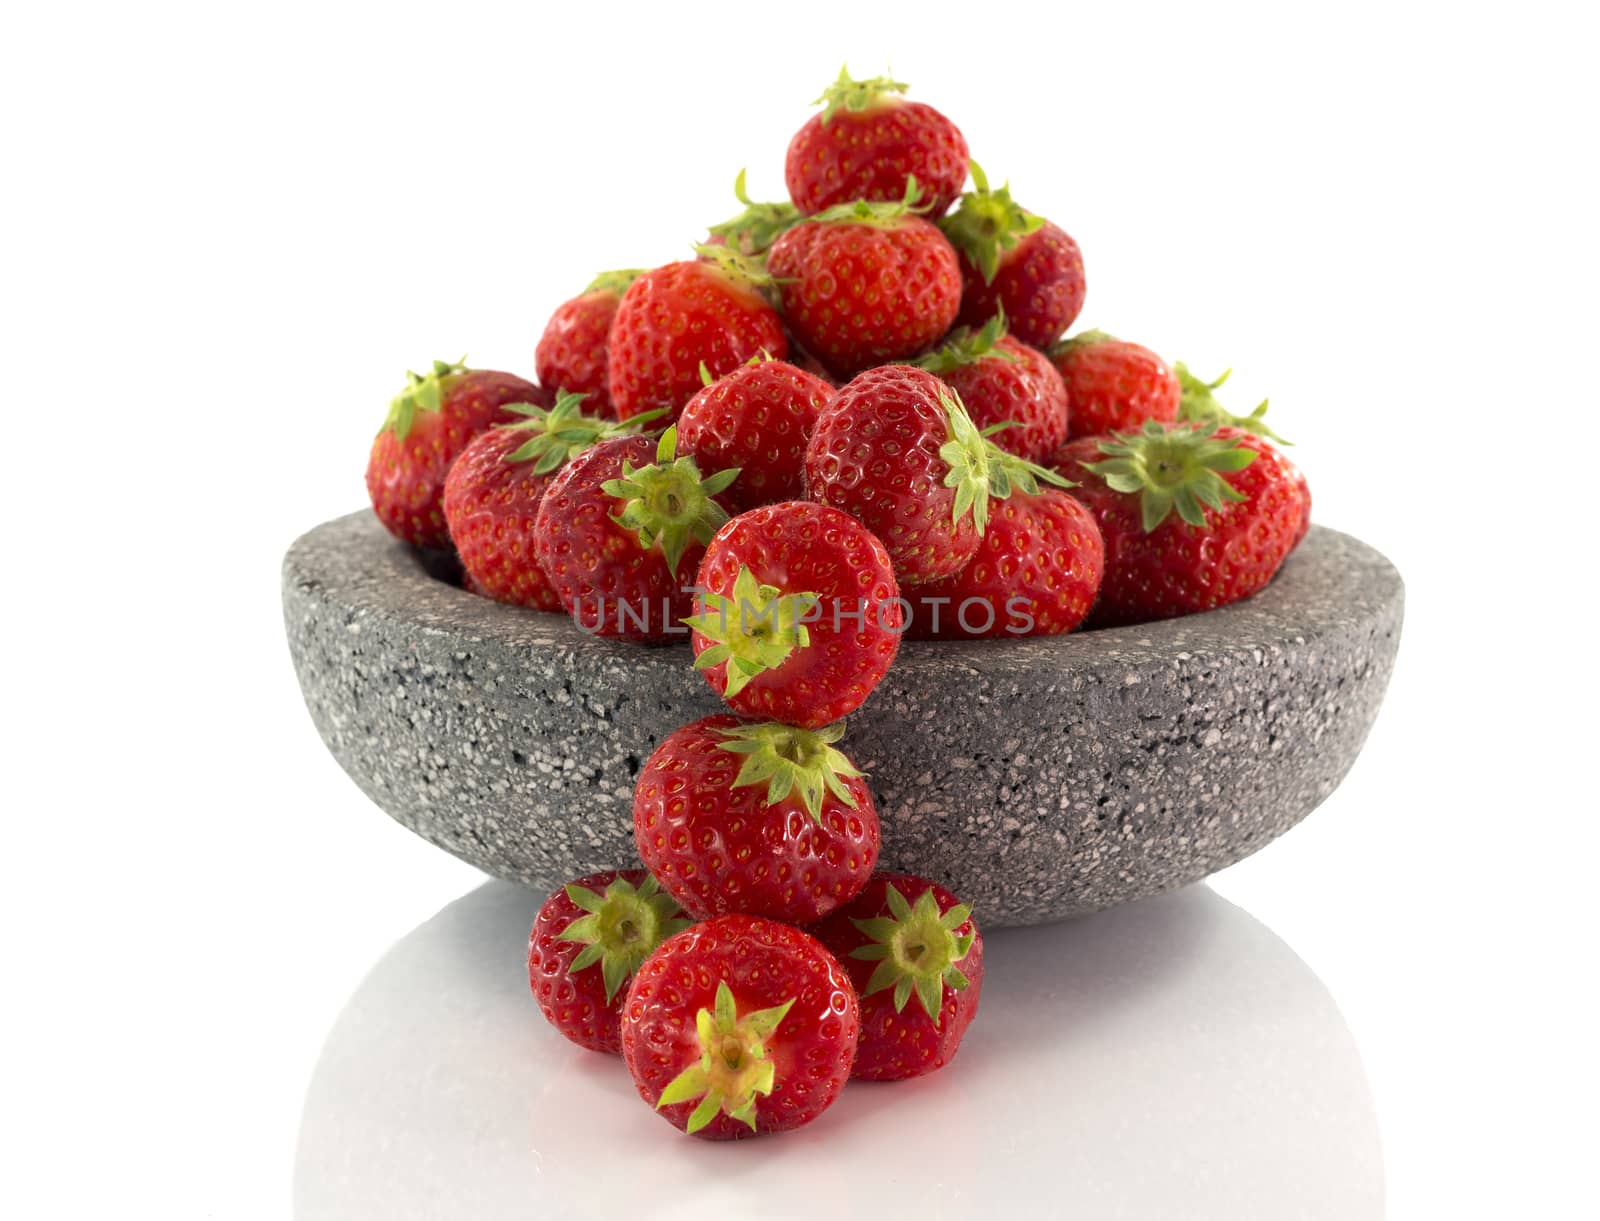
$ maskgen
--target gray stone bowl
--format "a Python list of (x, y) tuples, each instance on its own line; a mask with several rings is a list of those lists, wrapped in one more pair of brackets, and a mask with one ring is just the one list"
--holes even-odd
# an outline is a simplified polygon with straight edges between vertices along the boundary
[[(883, 684), (851, 719), (842, 747), (869, 774), (883, 828), (882, 866), (930, 876), (952, 888), (991, 926), (1032, 924), (1082, 914), (1185, 885), (1246, 857), (1298, 822), (1332, 792), (1353, 763), (1377, 713), (1400, 642), (1403, 582), (1385, 557), (1351, 537), (1316, 526), (1265, 591), (1225, 609), (1161, 623), (1057, 637), (968, 643), (907, 641)], [(688, 644), (651, 648), (594, 639), (562, 617), (495, 604), (457, 587), (450, 557), (420, 553), (392, 540), (368, 511), (324, 523), (294, 543), (283, 565), (284, 616), (291, 653), (313, 722), (334, 756), (372, 801), (423, 838), (493, 875), (545, 890), (587, 871), (636, 863), (630, 813), (640, 765), (671, 730), (724, 707), (690, 663)]]

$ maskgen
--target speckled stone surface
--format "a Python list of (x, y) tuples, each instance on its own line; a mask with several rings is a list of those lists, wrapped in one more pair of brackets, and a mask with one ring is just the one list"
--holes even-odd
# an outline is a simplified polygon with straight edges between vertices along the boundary
[[(1030, 924), (1081, 914), (1184, 885), (1246, 857), (1300, 820), (1332, 792), (1352, 764), (1377, 713), (1400, 642), (1403, 582), (1384, 557), (1351, 537), (1317, 526), (1266, 591), (1230, 608), (1157, 624), (1031, 640), (962, 643), (906, 642), (885, 681), (852, 720), (842, 746), (870, 776), (883, 827), (883, 866), (928, 875), (951, 887), (991, 926)], [(631, 793), (640, 765), (671, 730), (723, 706), (690, 664), (687, 643), (655, 649), (592, 639), (562, 617), (497, 605), (449, 584), (447, 560), (422, 556), (391, 539), (364, 511), (322, 525), (293, 544), (283, 568), (285, 622), (294, 663), (315, 725), (337, 760), (375, 803), (419, 835), (491, 874), (545, 889), (580, 873), (633, 863)]]

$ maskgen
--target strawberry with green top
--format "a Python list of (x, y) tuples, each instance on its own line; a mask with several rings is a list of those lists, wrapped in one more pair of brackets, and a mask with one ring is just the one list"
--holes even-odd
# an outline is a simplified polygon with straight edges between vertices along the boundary
[(992, 434), (996, 445), (1008, 452), (1037, 463), (1046, 459), (1066, 440), (1068, 420), (1067, 391), (1058, 371), (1043, 354), (1007, 333), (1007, 318), (999, 312), (980, 329), (963, 328), (953, 333), (941, 347), (915, 364), (933, 373), (958, 393), (974, 423), (982, 430), (1003, 424), (1008, 426)]
[(582, 877), (555, 891), (541, 907), (531, 929), (528, 952), (530, 990), (546, 1019), (566, 1038), (587, 1049), (613, 1054), (621, 1053), (620, 1015), (628, 983), (645, 960), (668, 937), (691, 925), (670, 897), (660, 892), (655, 880), (642, 870), (612, 871)]
[(726, 247), (698, 246), (702, 260), (677, 262), (638, 275), (624, 294), (611, 326), (608, 343), (608, 384), (612, 406), (622, 420), (649, 411), (664, 410), (672, 420), (690, 398), (702, 388), (701, 366), (721, 377), (764, 351), (781, 360), (788, 352), (782, 322), (762, 292), (772, 284), (759, 263), (742, 257)]
[(1068, 391), (1068, 440), (1120, 431), (1139, 430), (1147, 420), (1168, 424), (1178, 419), (1181, 399), (1180, 381), (1162, 358), (1148, 348), (1116, 338), (1096, 329), (1075, 335), (1052, 348), (1049, 354)]
[(553, 398), (544, 390), (521, 378), (502, 372), (468, 369), (463, 362), (435, 361), (427, 374), (408, 373), (407, 387), (394, 399), (370, 452), (365, 481), (378, 520), (396, 537), (419, 547), (449, 548), (450, 539), (441, 501), (448, 470), (472, 439), (494, 424), (515, 420), (506, 406), (519, 403), (549, 407)]
[(927, 1074), (945, 1066), (953, 1058), (978, 1009), (983, 978), (983, 942), (969, 909), (943, 886), (910, 874), (882, 873), (874, 876), (858, 896), (812, 930), (847, 969), (861, 1001), (861, 1032), (852, 1076), (868, 1080), (898, 1080)]
[(1214, 609), (1252, 595), (1267, 584), (1302, 537), (1309, 512), (1309, 491), (1295, 466), (1267, 441), (1236, 428), (1191, 424), (1163, 425), (1149, 420), (1139, 432), (1078, 439), (1057, 454), (1058, 469), (1083, 482), (1074, 494), (1095, 514), (1105, 543), (1105, 572), (1092, 622), (1098, 627), (1134, 624)]
[(623, 1055), (641, 1098), (674, 1126), (705, 1139), (734, 1139), (789, 1130), (813, 1121), (833, 1104), (851, 1074), (859, 1026), (859, 1002), (843, 966), (808, 933), (772, 920), (737, 913), (707, 920), (671, 937), (645, 962), (635, 977), (622, 1012)]
[(551, 409), (531, 404), (511, 404), (505, 409), (521, 418), (515, 423), (492, 427), (474, 439), (451, 467), (445, 485), (442, 503), (451, 538), (464, 569), (467, 588), (494, 600), (549, 611), (562, 611), (561, 600), (535, 558), (534, 526), (543, 496), (567, 461), (596, 443), (640, 432), (652, 417), (639, 415), (624, 423), (583, 414), (584, 395), (563, 391)]
[(1016, 490), (1034, 495), (1041, 481), (1067, 487), (1063, 477), (1003, 451), (975, 425), (958, 395), (931, 373), (911, 366), (892, 365), (868, 370), (843, 387), (822, 412), (807, 448), (806, 477), (810, 498), (853, 515), (884, 544), (901, 587), (936, 580), (958, 573), (976, 555), (994, 501), (1004, 500)]
[(732, 519), (712, 539), (699, 566), (695, 614), (686, 621), (691, 628), (696, 667), (733, 710), (752, 718), (776, 720), (805, 728), (819, 728), (852, 713), (867, 699), (889, 668), (897, 652), (903, 614), (891, 561), (881, 542), (859, 521), (837, 508), (808, 501), (793, 501), (757, 508)]
[(930, 216), (941, 216), (958, 195), (967, 175), (968, 148), (962, 133), (948, 118), (927, 104), (903, 99), (908, 85), (885, 77), (856, 81), (845, 68), (815, 101), (825, 109), (805, 123), (792, 139), (787, 150), (785, 174), (791, 199), (801, 212), (811, 214), (858, 200), (893, 202), (903, 197), (909, 177), (924, 185)]
[(680, 451), (694, 458), (704, 470), (739, 468), (741, 475), (725, 496), (729, 504), (739, 510), (804, 497), (803, 472), (806, 443), (822, 406), (833, 396), (835, 389), (829, 382), (788, 362), (769, 359), (764, 355), (717, 379), (707, 375), (707, 385), (686, 403), (678, 422)]
[(643, 269), (607, 271), (596, 277), (581, 294), (556, 308), (535, 349), (536, 374), (542, 386), (584, 395), (591, 415), (614, 416), (608, 390), (608, 339), (611, 325), (625, 292)]
[(541, 499), (533, 533), (536, 558), (564, 607), (584, 630), (601, 636), (647, 643), (663, 642), (687, 635), (681, 621), (693, 610), (692, 578), (706, 544), (729, 517), (717, 498), (739, 474), (733, 469), (704, 476), (691, 458), (676, 456), (676, 428), (668, 428), (658, 442), (635, 435), (599, 441), (566, 464)]
[(1007, 185), (992, 191), (983, 170), (974, 161), (970, 167), (976, 189), (961, 196), (958, 206), (939, 225), (960, 254), (964, 290), (959, 322), (978, 328), (1002, 309), (1008, 317), (1012, 334), (1022, 342), (1041, 349), (1053, 344), (1071, 325), (1082, 309), (1087, 289), (1082, 256), (1077, 243), (1060, 228), (1014, 203)]
[(836, 205), (787, 230), (769, 251), (768, 268), (778, 284), (785, 321), (801, 346), (839, 377), (848, 377), (870, 366), (918, 355), (947, 332), (960, 307), (961, 279), (955, 252), (936, 227), (917, 214), (920, 185), (914, 177), (904, 184), (904, 195), (896, 202), (856, 202)]
[(677, 729), (651, 754), (636, 784), (633, 812), (636, 844), (640, 856), (666, 891), (697, 919), (738, 911), (801, 924), (817, 920), (854, 896), (869, 878), (880, 850), (880, 826), (866, 780), (837, 747), (842, 725), (811, 731), (777, 723), (747, 723), (718, 714)]
[(757, 256), (765, 253), (781, 234), (801, 219), (801, 213), (789, 202), (757, 202), (750, 199), (746, 185), (746, 171), (742, 168), (736, 178), (734, 190), (737, 200), (745, 206), (742, 211), (724, 222), (709, 227), (707, 246), (726, 246), (742, 256)]

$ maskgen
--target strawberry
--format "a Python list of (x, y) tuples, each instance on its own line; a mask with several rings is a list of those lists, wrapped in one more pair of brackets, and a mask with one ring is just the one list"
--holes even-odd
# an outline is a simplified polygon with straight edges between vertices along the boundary
[(897, 1080), (923, 1075), (945, 1066), (954, 1056), (978, 1009), (983, 977), (983, 940), (968, 907), (942, 886), (914, 875), (883, 873), (875, 875), (857, 897), (812, 930), (847, 968), (861, 1000), (861, 1032), (852, 1076), (869, 1080)]
[(690, 925), (669, 896), (659, 893), (657, 882), (642, 870), (620, 871), (611, 870), (583, 877), (554, 892), (541, 907), (530, 932), (528, 956), (529, 985), (544, 1016), (565, 1037), (584, 1048), (616, 1055), (621, 1053), (620, 1019), (626, 984), (642, 963), (666, 938)]
[(912, 176), (926, 188), (931, 215), (943, 215), (960, 191), (967, 173), (968, 148), (963, 135), (950, 120), (927, 104), (903, 100), (906, 84), (881, 77), (856, 82), (845, 68), (814, 103), (825, 108), (805, 123), (792, 139), (787, 150), (785, 174), (791, 198), (801, 212), (811, 214), (857, 200), (892, 202), (901, 198)]
[(805, 446), (821, 406), (833, 396), (833, 385), (784, 361), (758, 359), (710, 382), (686, 404), (679, 419), (679, 448), (707, 471), (738, 467), (742, 474), (725, 496), (730, 505), (741, 510), (804, 496), (803, 473)]
[(408, 372), (408, 386), (392, 401), (387, 418), (372, 445), (365, 479), (375, 513), (392, 535), (420, 547), (449, 548), (450, 540), (441, 502), (448, 469), (472, 439), (491, 425), (516, 419), (504, 409), (516, 402), (548, 407), (552, 397), (541, 388), (511, 374), (467, 369), (463, 363), (435, 361), (426, 376)]
[(804, 348), (840, 377), (848, 377), (872, 365), (916, 355), (935, 343), (950, 327), (960, 306), (961, 282), (956, 254), (936, 227), (912, 212), (919, 187), (913, 178), (900, 203), (846, 203), (819, 213), (783, 233), (767, 256), (769, 271), (777, 280), (786, 323)]
[(680, 261), (639, 275), (625, 293), (612, 324), (608, 350), (608, 383), (612, 406), (621, 419), (660, 408), (673, 417), (702, 386), (699, 369), (705, 365), (715, 377), (728, 372), (764, 351), (781, 360), (788, 352), (781, 320), (759, 290), (767, 281), (757, 267), (726, 248), (699, 247), (709, 261)]
[(584, 395), (591, 415), (613, 416), (608, 387), (608, 335), (624, 292), (643, 271), (631, 269), (601, 273), (580, 295), (561, 304), (550, 319), (535, 349), (536, 374), (542, 386)]
[(972, 561), (956, 575), (914, 588), (907, 635), (921, 639), (999, 638), (1066, 633), (1079, 625), (1090, 612), (1102, 579), (1105, 549), (1094, 517), (1081, 503), (1060, 489), (1044, 488), (1036, 495), (1015, 495), (993, 506), (986, 532)]
[(850, 1075), (859, 1027), (858, 1000), (844, 968), (809, 934), (779, 922), (736, 913), (705, 921), (669, 938), (640, 968), (629, 990), (622, 1017), (623, 1055), (641, 1097), (676, 1127), (708, 1139), (732, 1139), (788, 1130), (813, 1121), (835, 1101)]
[(998, 449), (973, 423), (959, 397), (933, 374), (910, 366), (892, 365), (868, 370), (843, 387), (821, 413), (806, 452), (806, 480), (810, 498), (851, 513), (883, 542), (901, 586), (936, 580), (956, 573), (975, 556), (988, 519), (991, 499), (1006, 499), (1015, 488), (1032, 495), (1039, 479), (1065, 486), (1063, 478)]
[(1068, 329), (1083, 307), (1086, 289), (1083, 260), (1078, 244), (1060, 228), (1014, 204), (1007, 185), (991, 191), (983, 171), (975, 162), (970, 166), (976, 190), (962, 196), (957, 208), (939, 223), (942, 230), (959, 252), (965, 289), (959, 321), (968, 326), (980, 326), (1002, 308), (1009, 318), (1012, 335), (1037, 349), (1049, 347)]
[(1147, 348), (1093, 330), (1079, 334), (1055, 346), (1049, 353), (1068, 390), (1068, 439), (1139, 429), (1147, 419), (1166, 424), (1178, 420), (1181, 398), (1179, 381), (1163, 359)]
[(739, 473), (727, 470), (704, 478), (691, 458), (675, 458), (676, 430), (669, 427), (658, 442), (642, 437), (621, 437), (599, 442), (568, 463), (547, 490), (539, 506), (533, 533), (536, 559), (567, 610), (584, 630), (607, 637), (654, 643), (687, 633), (680, 622), (692, 609), (692, 591), (686, 587), (708, 541), (729, 516), (715, 498)]
[(1302, 536), (1309, 511), (1309, 492), (1294, 465), (1266, 441), (1236, 428), (1189, 424), (1166, 426), (1148, 420), (1139, 432), (1070, 441), (1057, 457), (1059, 468), (1084, 482), (1075, 494), (1096, 516), (1105, 543), (1105, 572), (1093, 621), (1096, 626), (1132, 624), (1213, 609), (1251, 595), (1266, 585)]
[(506, 409), (526, 418), (514, 424), (493, 427), (474, 438), (449, 470), (441, 501), (451, 537), (473, 591), (499, 601), (559, 612), (563, 604), (535, 558), (533, 530), (541, 499), (561, 467), (575, 455), (599, 441), (635, 433), (651, 417), (637, 416), (624, 423), (602, 420), (580, 413), (586, 396), (563, 391), (552, 408), (513, 404)]
[(746, 187), (746, 171), (742, 168), (735, 180), (735, 196), (745, 208), (728, 220), (709, 227), (707, 245), (726, 246), (742, 256), (755, 256), (765, 253), (779, 236), (802, 218), (800, 212), (789, 202), (758, 203), (750, 199)]
[(697, 919), (738, 911), (803, 924), (820, 918), (856, 894), (872, 872), (880, 847), (880, 828), (871, 794), (859, 771), (835, 745), (843, 730), (837, 725), (815, 732), (775, 723), (746, 724), (729, 715), (713, 715), (676, 730), (654, 751), (640, 774), (634, 797), (634, 828), (638, 852), (664, 889)]
[(898, 649), (903, 612), (890, 559), (879, 540), (853, 517), (837, 508), (811, 502), (793, 501), (753, 509), (722, 526), (708, 546), (698, 572), (695, 615), (686, 621), (693, 630), (695, 666), (736, 712), (813, 729), (840, 719), (859, 708), (888, 670)]
[(1043, 354), (1006, 333), (1007, 322), (1004, 313), (997, 313), (979, 331), (963, 328), (953, 333), (941, 348), (917, 361), (918, 366), (937, 375), (958, 393), (976, 426), (985, 430), (1003, 423), (1010, 426), (994, 434), (998, 447), (1035, 463), (1049, 457), (1066, 440), (1068, 413), (1066, 389), (1058, 371)]

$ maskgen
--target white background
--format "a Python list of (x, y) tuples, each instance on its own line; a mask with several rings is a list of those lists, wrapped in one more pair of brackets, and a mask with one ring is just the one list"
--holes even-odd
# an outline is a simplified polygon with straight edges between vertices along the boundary
[(960, 124), (985, 168), (1083, 244), (1090, 288), (1084, 319), (1210, 371), (1234, 364), (1238, 408), (1268, 393), (1316, 493), (1316, 517), (1385, 550), (1409, 580), (1405, 640), (1386, 708), (1350, 780), (1308, 823), (1214, 883), (1292, 946), (1326, 982), (1361, 1047), (1383, 1134), (1392, 1217), (1575, 1216), (1592, 1208), (1595, 1068), (1593, 695), (1596, 280), (1593, 33), (1579, 4), (1158, 6), (763, 7), (369, 6), (295, 3), (11, 6), (0, 20), (4, 390), (8, 518), (4, 903), (7, 1157), (9, 1215), (284, 1216), (298, 1111), (319, 1044), (345, 998), (383, 948), (478, 880), (369, 806), (322, 749), (299, 701), (278, 618), (277, 561), (296, 533), (362, 503), (365, 449), (404, 370), (437, 356), (526, 373), (544, 317), (600, 268), (669, 261), (725, 213), (741, 165), (757, 198), (781, 195), (785, 143), (844, 56), (862, 76), (886, 66)]

